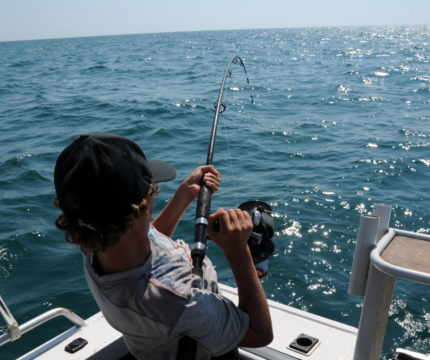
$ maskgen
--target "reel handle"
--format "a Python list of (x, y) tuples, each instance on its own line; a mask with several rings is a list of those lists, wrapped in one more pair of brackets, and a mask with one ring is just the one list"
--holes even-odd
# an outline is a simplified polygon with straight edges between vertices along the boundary
[(220, 223), (219, 219), (218, 219), (214, 221), (213, 225), (213, 229), (218, 232), (220, 231)]

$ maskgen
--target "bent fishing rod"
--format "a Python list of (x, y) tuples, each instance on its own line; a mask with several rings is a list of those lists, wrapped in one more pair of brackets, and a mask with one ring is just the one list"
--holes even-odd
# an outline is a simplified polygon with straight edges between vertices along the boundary
[[(193, 264), (193, 274), (198, 275), (203, 280), (203, 261), (205, 257), (207, 239), (206, 232), (210, 211), (212, 191), (202, 180), (201, 186), (197, 202), (195, 226), (195, 233), (194, 242), (191, 249), (191, 253)], [(216, 136), (219, 115), (226, 110), (226, 105), (223, 101), (223, 94), (227, 78), (231, 77), (232, 73), (230, 69), (231, 64), (239, 63), (244, 69), (251, 97), (252, 104), (254, 104), (251, 88), (245, 65), (240, 57), (236, 55), (231, 58), (226, 68), (217, 101), (214, 105), (215, 112), (209, 144), (207, 156), (206, 165), (212, 165), (213, 159)], [(189, 337), (184, 337), (179, 340), (176, 360), (194, 360), (196, 356), (197, 342)]]
[[(193, 261), (193, 274), (200, 276), (203, 280), (202, 264), (205, 256), (207, 238), (206, 237), (206, 230), (210, 213), (212, 190), (202, 181), (197, 203), (196, 213), (194, 242), (191, 253)], [(211, 134), (207, 156), (206, 165), (212, 165), (213, 159), (216, 136), (219, 115), (226, 110), (226, 105), (223, 101), (223, 96), (226, 80), (232, 75), (232, 71), (230, 69), (230, 65), (235, 63), (239, 60), (245, 72), (250, 92), (252, 105), (254, 103), (250, 84), (244, 63), (240, 57), (236, 55), (230, 61), (225, 71), (217, 102), (214, 105), (216, 110), (215, 112)]]
[[(275, 250), (275, 246), (272, 240), (274, 233), (274, 224), (271, 214), (274, 214), (270, 205), (262, 201), (255, 200), (245, 202), (238, 206), (240, 210), (248, 212), (252, 220), (253, 226), (253, 230), (248, 240), (248, 245), (257, 274), (260, 279), (265, 278), (268, 273), (268, 260)], [(198, 275), (203, 281), (203, 271), (202, 267), (205, 256), (206, 246), (208, 238), (206, 234), (210, 212), (211, 198), (212, 193), (210, 188), (202, 181), (198, 198), (196, 211), (195, 232), (194, 242), (191, 249), (191, 253), (193, 264), (193, 274)], [(227, 78), (232, 75), (229, 65), (239, 62), (244, 69), (251, 97), (252, 104), (254, 103), (250, 84), (244, 63), (239, 56), (234, 56), (230, 61), (225, 71), (217, 102), (214, 104), (215, 112), (210, 141), (207, 156), (206, 165), (212, 165), (219, 114), (223, 113), (226, 109), (226, 105), (223, 101), (223, 94)], [(189, 337), (184, 337), (179, 340), (176, 360), (194, 360), (196, 355), (197, 342)], [(215, 221), (214, 226), (215, 230), (219, 231), (220, 226), (219, 221)]]

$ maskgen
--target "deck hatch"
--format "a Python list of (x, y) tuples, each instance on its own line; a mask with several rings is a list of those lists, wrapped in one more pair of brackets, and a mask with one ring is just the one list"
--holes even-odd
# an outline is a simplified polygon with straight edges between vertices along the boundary
[(299, 352), (301, 352), (305, 354), (308, 354), (315, 346), (318, 343), (319, 339), (310, 336), (302, 333), (291, 343), (290, 343), (289, 347)]

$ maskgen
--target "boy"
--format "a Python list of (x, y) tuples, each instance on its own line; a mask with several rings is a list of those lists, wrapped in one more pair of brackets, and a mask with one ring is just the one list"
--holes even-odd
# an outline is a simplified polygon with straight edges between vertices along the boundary
[[(220, 209), (209, 217), (208, 234), (223, 251), (234, 273), (239, 293), (239, 308), (219, 294), (215, 270), (208, 258), (204, 263), (204, 279), (193, 275), (189, 247), (182, 241), (173, 242), (170, 238), (185, 211), (198, 195), (202, 178), (215, 194), (219, 187), (221, 176), (212, 165), (199, 167), (184, 181), (161, 213), (151, 222), (154, 198), (160, 190), (157, 183), (174, 179), (177, 175), (171, 166), (161, 161), (147, 159), (138, 145), (129, 139), (111, 134), (80, 135), (61, 153), (57, 161), (54, 175), (56, 194), (55, 204), (63, 212), (56, 221), (57, 228), (65, 232), (66, 241), (79, 245), (83, 253), (86, 278), (97, 303), (109, 324), (122, 333), (130, 352), (139, 359), (175, 359), (179, 339), (188, 336), (198, 341), (197, 359), (209, 359), (229, 352), (237, 346), (258, 347), (268, 344), (273, 338), (270, 315), (266, 299), (254, 269), (247, 242), (252, 229), (252, 222), (248, 213), (238, 209), (226, 211)], [(220, 219), (220, 232), (213, 231), (213, 221)]]

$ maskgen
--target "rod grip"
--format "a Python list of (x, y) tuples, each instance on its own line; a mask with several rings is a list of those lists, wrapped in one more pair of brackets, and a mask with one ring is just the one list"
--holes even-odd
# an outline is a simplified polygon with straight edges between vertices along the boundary
[(360, 297), (364, 297), (365, 293), (368, 274), (370, 263), (370, 253), (377, 241), (377, 237), (379, 222), (379, 216), (371, 215), (361, 215), (354, 254), (349, 286), (348, 290), (349, 294)]
[(196, 215), (196, 219), (202, 217), (203, 217), (208, 220), (210, 213), (211, 199), (212, 193), (211, 189), (204, 184), (205, 185), (202, 185), (200, 190), (197, 202)]

